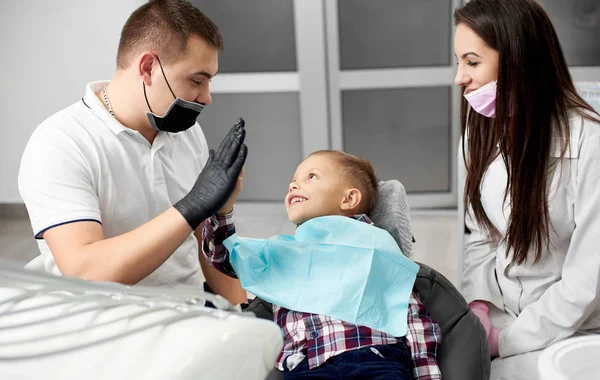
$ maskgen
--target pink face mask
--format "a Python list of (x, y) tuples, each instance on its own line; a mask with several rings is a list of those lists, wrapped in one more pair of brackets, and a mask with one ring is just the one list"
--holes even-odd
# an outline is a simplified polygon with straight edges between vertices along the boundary
[(465, 98), (474, 110), (480, 114), (486, 117), (491, 118), (495, 118), (495, 104), (497, 91), (497, 87), (496, 80), (485, 85), (474, 91), (464, 95)]

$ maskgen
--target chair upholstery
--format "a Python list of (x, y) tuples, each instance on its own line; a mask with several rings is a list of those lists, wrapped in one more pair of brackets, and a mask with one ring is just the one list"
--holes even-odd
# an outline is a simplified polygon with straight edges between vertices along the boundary
[(491, 366), (488, 342), (484, 328), (477, 317), (470, 311), (465, 300), (457, 289), (442, 274), (423, 264), (419, 264), (421, 268), (415, 282), (415, 289), (429, 312), (436, 320), (442, 329), (442, 343), (438, 357), (438, 361), (444, 380), (480, 380), (489, 379)]

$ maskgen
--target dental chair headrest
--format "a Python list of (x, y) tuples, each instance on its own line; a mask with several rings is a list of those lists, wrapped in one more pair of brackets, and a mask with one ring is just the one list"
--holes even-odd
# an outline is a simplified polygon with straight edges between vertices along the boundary
[(398, 180), (389, 180), (378, 182), (378, 197), (377, 202), (371, 214), (371, 219), (375, 225), (388, 231), (396, 241), (405, 256), (412, 258), (412, 245), (414, 241), (411, 227), (410, 216), (410, 212), (406, 192), (404, 187)]

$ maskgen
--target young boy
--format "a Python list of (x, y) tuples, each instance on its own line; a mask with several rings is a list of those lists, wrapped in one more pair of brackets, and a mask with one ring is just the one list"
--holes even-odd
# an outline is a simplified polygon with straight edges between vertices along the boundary
[[(441, 332), (438, 325), (420, 301), (417, 294), (412, 293), (408, 304), (408, 334), (404, 337), (394, 337), (380, 331), (326, 316), (294, 311), (273, 304), (273, 319), (281, 328), (284, 339), (284, 345), (275, 366), (284, 372), (284, 379), (350, 379), (354, 378), (383, 379), (442, 379), (436, 357), (441, 341)], [(285, 200), (289, 220), (297, 225), (317, 217), (335, 215), (346, 216), (372, 225), (368, 215), (376, 202), (377, 182), (372, 165), (366, 160), (338, 151), (318, 151), (308, 156), (298, 167), (290, 184)], [(203, 252), (209, 264), (225, 274), (237, 277), (229, 261), (229, 252), (223, 245), (223, 241), (235, 233), (232, 212), (225, 215), (218, 215), (206, 224), (203, 236)]]

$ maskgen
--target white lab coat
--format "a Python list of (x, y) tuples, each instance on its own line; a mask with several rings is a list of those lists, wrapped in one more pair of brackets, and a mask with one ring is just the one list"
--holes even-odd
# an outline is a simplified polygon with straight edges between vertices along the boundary
[[(571, 130), (570, 147), (561, 166), (558, 158), (560, 154), (560, 140), (556, 138), (552, 153), (549, 198), (551, 229), (551, 248), (543, 252), (542, 260), (536, 264), (529, 261), (521, 265), (510, 265), (511, 255), (505, 257), (506, 247), (490, 241), (467, 212), (465, 220), (471, 232), (465, 244), (462, 281), (462, 291), (467, 301), (480, 300), (488, 301), (509, 315), (511, 322), (497, 327), (502, 328), (499, 339), (499, 353), (502, 358), (542, 349), (577, 332), (600, 332), (600, 125), (573, 114), (570, 120)], [(502, 160), (499, 156), (490, 166), (482, 181), (482, 204), (487, 215), (501, 233), (505, 233), (510, 212), (510, 199), (503, 205), (507, 174)]]

